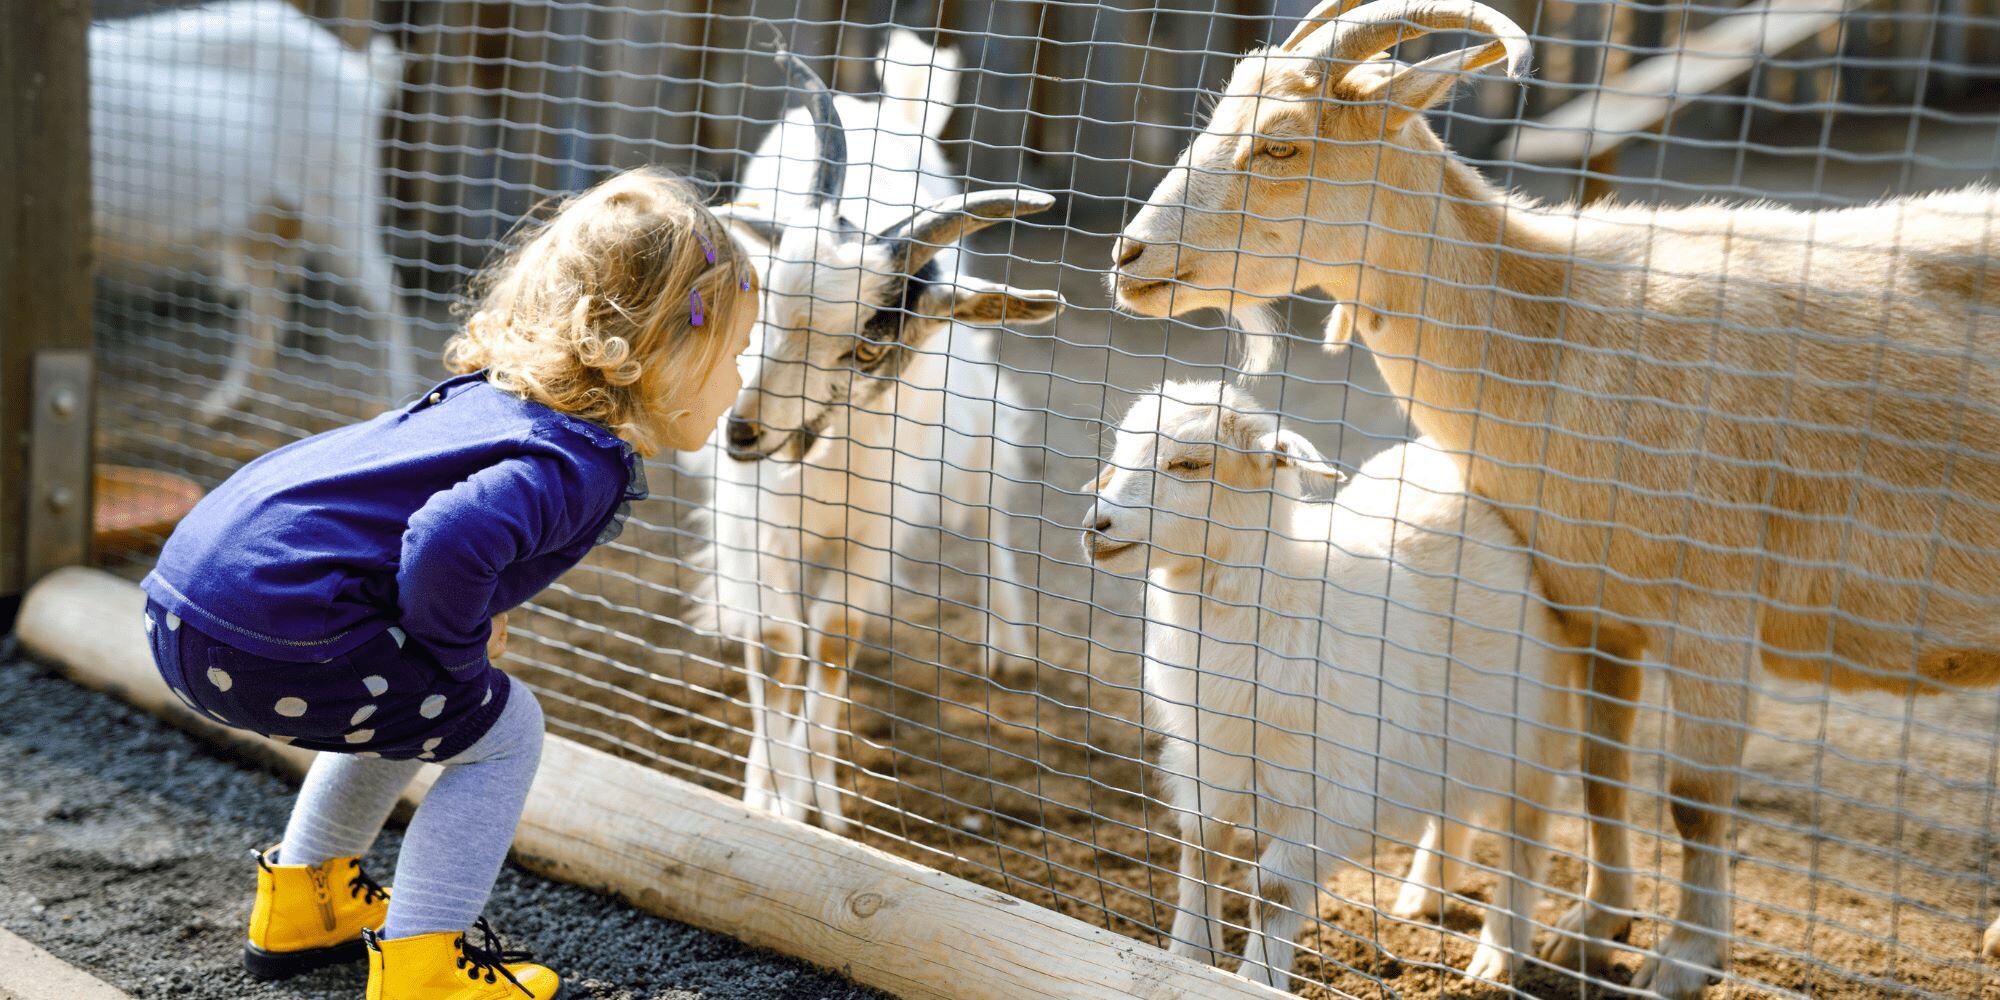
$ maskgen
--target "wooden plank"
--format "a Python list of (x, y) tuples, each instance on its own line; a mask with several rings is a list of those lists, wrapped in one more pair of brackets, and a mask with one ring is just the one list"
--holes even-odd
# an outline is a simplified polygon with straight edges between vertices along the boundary
[(1523, 163), (1578, 164), (1598, 157), (1668, 121), (1688, 97), (1715, 92), (1748, 72), (1758, 59), (1791, 48), (1838, 22), (1859, 0), (1762, 0), (1686, 36), (1678, 50), (1646, 60), (1512, 132), (1498, 147), (1502, 154)]
[(88, 120), (87, 30), (91, 6), (84, 0), (0, 0), (0, 114), (10, 115), (5, 159), (9, 192), (0, 199), (0, 527), (0, 598), (19, 594), (29, 582), (24, 571), (27, 482), (26, 440), (32, 402), (32, 377), (36, 352), (52, 347), (88, 350), (91, 344), (90, 175)]
[[(1233, 998), (1271, 1000), (1288, 996), (1220, 970), (1169, 955), (1160, 949), (800, 823), (749, 810), (737, 800), (558, 737), (550, 737), (515, 843), (515, 858), (531, 871), (612, 893), (640, 908), (808, 960), (901, 997), (964, 1000)], [(313, 754), (218, 725), (183, 706), (156, 676), (142, 624), (143, 596), (134, 584), (93, 569), (69, 568), (51, 575), (29, 592), (17, 630), (27, 652), (61, 667), (79, 684), (106, 691), (203, 737), (302, 772)], [(419, 798), (435, 769), (427, 768), (407, 797)]]
[(14, 934), (0, 930), (0, 1000), (131, 1000), (130, 996)]

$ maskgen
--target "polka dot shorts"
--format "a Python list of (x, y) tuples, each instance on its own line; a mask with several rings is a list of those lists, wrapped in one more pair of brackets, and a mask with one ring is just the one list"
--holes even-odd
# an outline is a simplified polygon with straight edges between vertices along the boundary
[(225, 724), (308, 749), (394, 759), (447, 760), (464, 751), (492, 726), (508, 698), (510, 678), (492, 666), (459, 678), (448, 673), (427, 653), (392, 627), (348, 653), (323, 662), (279, 661), (244, 652), (204, 633), (149, 600), (145, 624), (156, 664), (164, 680), (189, 708)]

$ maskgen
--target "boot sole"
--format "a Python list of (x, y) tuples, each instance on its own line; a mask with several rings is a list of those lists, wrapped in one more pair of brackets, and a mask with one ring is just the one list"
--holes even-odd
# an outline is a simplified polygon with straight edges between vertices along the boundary
[(244, 969), (257, 981), (271, 981), (284, 979), (329, 966), (361, 961), (366, 957), (365, 944), (358, 938), (352, 941), (322, 948), (283, 952), (271, 952), (250, 944), (245, 945), (243, 960)]

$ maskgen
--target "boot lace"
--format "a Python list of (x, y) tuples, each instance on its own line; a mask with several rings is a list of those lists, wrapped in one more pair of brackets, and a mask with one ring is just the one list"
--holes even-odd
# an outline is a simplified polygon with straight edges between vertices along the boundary
[(354, 873), (348, 882), (349, 896), (360, 899), (364, 904), (373, 904), (386, 899), (388, 895), (387, 890), (364, 872), (358, 860), (350, 862)]
[(481, 944), (476, 946), (468, 942), (465, 935), (460, 935), (458, 942), (460, 953), (457, 963), (458, 968), (465, 971), (470, 981), (482, 979), (489, 984), (497, 983), (498, 978), (504, 978), (525, 995), (534, 995), (507, 969), (507, 964), (529, 961), (532, 956), (524, 951), (505, 949), (503, 941), (488, 921), (482, 917), (474, 923), (474, 930), (482, 936)]

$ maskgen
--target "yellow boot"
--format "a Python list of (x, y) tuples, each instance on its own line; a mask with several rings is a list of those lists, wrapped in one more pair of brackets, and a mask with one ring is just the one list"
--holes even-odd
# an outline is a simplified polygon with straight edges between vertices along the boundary
[(257, 980), (281, 979), (329, 965), (358, 960), (366, 953), (361, 938), (364, 929), (380, 929), (386, 916), (388, 893), (364, 873), (357, 857), (336, 858), (314, 866), (275, 864), (276, 848), (253, 852), (258, 864), (257, 892), (244, 953), (244, 967)]
[(388, 939), (371, 930), (364, 934), (370, 968), (365, 1000), (555, 1000), (561, 993), (560, 979), (550, 968), (526, 962), (527, 954), (504, 950), (495, 932), (483, 918), (474, 927), (484, 940), (480, 946), (469, 943), (464, 934), (447, 932)]

